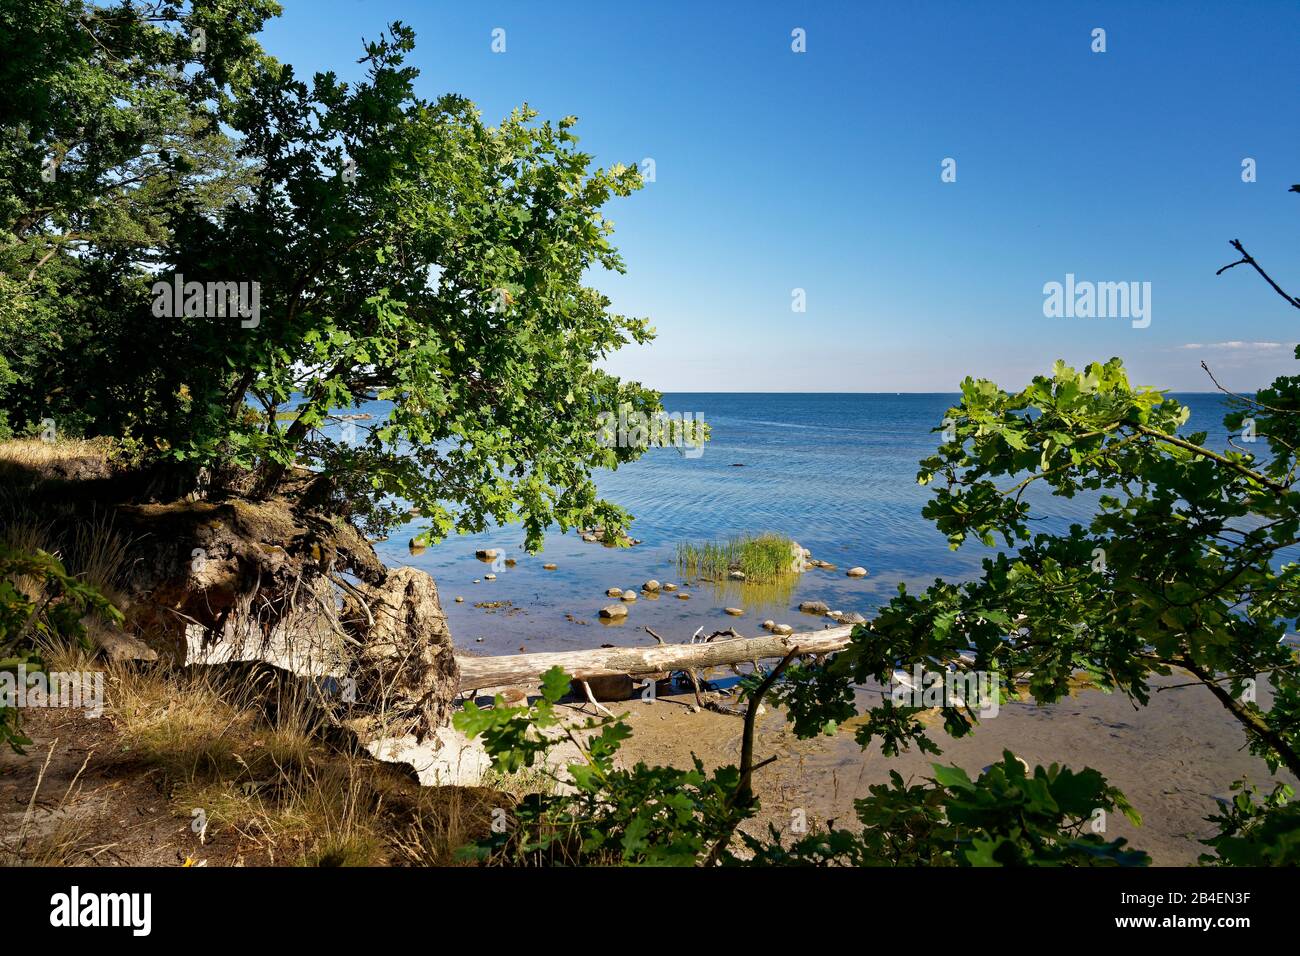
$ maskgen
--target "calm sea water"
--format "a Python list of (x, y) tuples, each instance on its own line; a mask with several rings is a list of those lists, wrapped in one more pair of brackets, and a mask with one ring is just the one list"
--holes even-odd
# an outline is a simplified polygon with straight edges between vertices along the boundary
[[(624, 550), (581, 541), (575, 534), (547, 536), (544, 552), (531, 557), (522, 550), (523, 533), (517, 526), (449, 539), (412, 557), (406, 541), (421, 528), (415, 520), (376, 547), (390, 567), (410, 563), (435, 577), (457, 646), (486, 653), (588, 648), (607, 643), (635, 644), (654, 640), (641, 629), (649, 626), (669, 641), (683, 641), (702, 626), (706, 633), (733, 625), (745, 635), (758, 634), (765, 618), (811, 630), (830, 622), (796, 611), (800, 600), (822, 600), (835, 609), (868, 613), (895, 593), (899, 581), (920, 589), (937, 577), (958, 580), (974, 576), (988, 551), (976, 543), (951, 552), (944, 537), (920, 516), (930, 492), (915, 482), (918, 462), (939, 444), (933, 429), (958, 397), (947, 394), (750, 394), (678, 393), (665, 395), (666, 410), (705, 415), (713, 434), (701, 457), (689, 458), (672, 448), (651, 450), (636, 463), (597, 476), (601, 492), (636, 516), (630, 532), (643, 543)], [(608, 587), (639, 588), (646, 579), (683, 583), (676, 565), (677, 544), (766, 531), (788, 535), (839, 570), (809, 570), (783, 594), (739, 584), (683, 586), (689, 601), (668, 594), (635, 602), (624, 621), (607, 625), (597, 618)], [(1199, 394), (1177, 396), (1193, 410), (1187, 431), (1208, 430), (1212, 448), (1226, 445), (1221, 396)], [(1050, 517), (1043, 529), (1088, 519), (1090, 503), (1036, 496), (1034, 513)], [(486, 580), (491, 568), (473, 557), (479, 548), (499, 548), (519, 563)], [(848, 579), (843, 572), (856, 564), (870, 570), (866, 579)], [(745, 608), (745, 616), (733, 619), (722, 610), (731, 605)]]

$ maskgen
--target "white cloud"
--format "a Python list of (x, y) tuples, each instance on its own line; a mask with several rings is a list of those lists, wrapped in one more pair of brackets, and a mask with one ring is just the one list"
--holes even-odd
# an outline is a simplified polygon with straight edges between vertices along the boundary
[(1214, 343), (1190, 343), (1177, 346), (1180, 350), (1195, 350), (1199, 349), (1210, 350), (1255, 351), (1265, 351), (1292, 347), (1294, 343), (1270, 342), (1249, 342), (1236, 340)]

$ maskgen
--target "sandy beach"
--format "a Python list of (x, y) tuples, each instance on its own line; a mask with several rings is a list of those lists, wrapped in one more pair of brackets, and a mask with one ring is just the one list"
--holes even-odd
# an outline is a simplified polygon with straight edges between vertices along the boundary
[[(1247, 753), (1243, 731), (1203, 687), (1175, 687), (1186, 680), (1175, 675), (1155, 683), (1150, 704), (1141, 708), (1122, 697), (1085, 689), (1051, 706), (1010, 702), (966, 739), (954, 740), (939, 730), (932, 735), (944, 753), (938, 757), (913, 751), (888, 759), (874, 746), (863, 752), (854, 740), (852, 721), (833, 737), (797, 740), (780, 712), (769, 708), (760, 721), (755, 753), (760, 760), (775, 754), (780, 759), (758, 772), (755, 784), (763, 810), (745, 829), (755, 833), (771, 824), (786, 833), (795, 810), (803, 810), (810, 828), (834, 819), (836, 826), (854, 829), (853, 799), (867, 795), (870, 785), (887, 782), (893, 769), (907, 780), (925, 778), (934, 762), (958, 764), (973, 776), (1009, 749), (1033, 765), (1056, 762), (1078, 769), (1091, 765), (1122, 790), (1143, 817), (1141, 828), (1113, 813), (1107, 820), (1107, 838), (1122, 837), (1150, 854), (1154, 866), (1192, 865), (1206, 848), (1197, 841), (1216, 831), (1204, 818), (1216, 811), (1215, 799), (1229, 796), (1231, 783), (1244, 775), (1265, 790), (1276, 780), (1298, 783), (1284, 771), (1273, 779), (1263, 761)], [(740, 718), (709, 711), (691, 713), (692, 695), (662, 697), (651, 705), (638, 700), (609, 706), (617, 713), (627, 713), (634, 735), (622, 748), (626, 761), (686, 766), (693, 752), (709, 767), (737, 763), (742, 729)], [(859, 709), (870, 703), (871, 691), (860, 692)]]

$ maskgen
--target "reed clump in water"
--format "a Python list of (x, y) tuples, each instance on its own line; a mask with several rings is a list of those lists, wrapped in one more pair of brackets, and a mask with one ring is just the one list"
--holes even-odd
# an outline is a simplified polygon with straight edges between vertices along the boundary
[(795, 546), (791, 539), (775, 534), (765, 534), (735, 537), (725, 542), (683, 543), (678, 546), (677, 561), (679, 571), (683, 576), (698, 578), (723, 578), (732, 571), (743, 571), (746, 580), (758, 583), (775, 581), (794, 572)]

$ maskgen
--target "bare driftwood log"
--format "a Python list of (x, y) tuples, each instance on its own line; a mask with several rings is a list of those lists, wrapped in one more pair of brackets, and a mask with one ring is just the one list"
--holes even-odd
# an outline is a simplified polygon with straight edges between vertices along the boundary
[(666, 644), (642, 648), (620, 647), (568, 652), (555, 652), (485, 657), (456, 655), (460, 671), (459, 690), (463, 692), (492, 687), (533, 682), (552, 667), (558, 666), (577, 680), (618, 675), (631, 675), (680, 670), (690, 671), (763, 659), (783, 658), (797, 646), (801, 654), (828, 654), (848, 646), (853, 625), (846, 625), (812, 632), (733, 639), (691, 644)]

